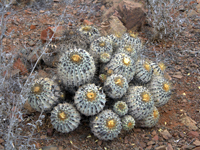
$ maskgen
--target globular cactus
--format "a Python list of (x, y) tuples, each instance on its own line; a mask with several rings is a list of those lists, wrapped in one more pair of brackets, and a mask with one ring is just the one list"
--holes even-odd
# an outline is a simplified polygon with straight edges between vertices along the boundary
[(80, 49), (69, 49), (71, 50), (64, 52), (59, 61), (57, 69), (59, 78), (63, 81), (63, 83), (67, 88), (71, 88), (78, 87), (84, 84), (88, 83), (93, 79), (95, 72), (96, 69), (95, 64), (93, 58), (86, 50)]
[(128, 32), (130, 33), (124, 33), (122, 37), (124, 41), (125, 44), (127, 45), (131, 45), (137, 53), (138, 53), (142, 52), (143, 48), (143, 46), (142, 42), (137, 36), (137, 35), (132, 32)]
[(135, 62), (131, 57), (126, 54), (122, 53), (117, 53), (119, 54), (115, 54), (111, 59), (110, 62), (106, 64), (103, 68), (104, 69), (103, 72), (108, 75), (115, 74), (121, 75), (125, 77), (126, 78), (128, 83), (132, 80), (134, 75), (135, 75)]
[(78, 110), (83, 114), (87, 116), (91, 116), (96, 114), (103, 110), (104, 107), (106, 102), (106, 96), (100, 88), (94, 84), (87, 84), (79, 88), (77, 92), (75, 92), (74, 102)]
[(80, 123), (80, 121), (81, 117), (79, 113), (72, 104), (66, 103), (62, 103), (64, 104), (59, 104), (52, 110), (50, 120), (51, 118), (51, 123), (56, 130), (63, 133), (67, 133), (72, 131), (77, 128)]
[(126, 103), (122, 101), (118, 101), (114, 104), (113, 109), (113, 111), (121, 117), (127, 114), (128, 112), (128, 107)]
[(120, 98), (125, 94), (128, 89), (129, 85), (128, 87), (128, 83), (125, 77), (121, 76), (123, 75), (112, 74), (112, 75), (107, 77), (106, 81), (104, 83), (104, 87), (103, 87), (106, 94), (108, 96), (114, 99)]
[(128, 131), (134, 128), (135, 126), (135, 122), (134, 118), (130, 115), (125, 115), (121, 120), (122, 124), (122, 128), (127, 131)]
[(149, 115), (153, 110), (154, 102), (153, 97), (152, 97), (150, 92), (149, 91), (146, 87), (138, 86), (131, 86), (133, 87), (129, 87), (126, 97), (124, 97), (124, 101), (127, 103), (129, 111), (128, 110), (128, 114), (132, 116), (136, 121), (139, 120), (143, 119)]
[(90, 123), (92, 133), (100, 139), (103, 140), (112, 140), (118, 136), (118, 135), (121, 131), (122, 127), (121, 122), (119, 116), (112, 111), (110, 110), (105, 110), (103, 111), (95, 117), (94, 118)]
[(91, 43), (89, 52), (94, 58), (96, 62), (99, 61), (100, 56), (103, 52), (105, 56), (105, 52), (106, 53), (110, 55), (112, 55), (113, 49), (112, 44), (111, 44), (109, 39), (106, 37), (100, 37), (98, 38)]
[(100, 54), (100, 58), (99, 59), (101, 63), (108, 63), (111, 59), (111, 54), (104, 52)]
[(113, 34), (107, 36), (110, 41), (111, 42), (114, 49), (116, 49), (122, 45), (124, 44), (124, 42), (121, 34), (117, 33)]
[(144, 84), (148, 83), (151, 79), (153, 74), (153, 70), (148, 60), (139, 60), (136, 62), (136, 66), (135, 77), (134, 77), (136, 81), (141, 83)]
[(152, 61), (151, 60), (150, 64), (153, 70), (153, 74), (156, 75), (164, 75), (164, 74), (166, 67), (164, 63), (162, 62), (156, 63)]
[(136, 126), (139, 127), (145, 127), (149, 128), (153, 127), (158, 123), (160, 116), (160, 115), (156, 107), (154, 105), (154, 108), (152, 112), (145, 118), (136, 122)]
[(149, 83), (148, 88), (151, 93), (154, 100), (154, 104), (156, 107), (160, 107), (166, 104), (169, 100), (171, 96), (171, 84), (168, 80), (163, 77), (165, 76), (155, 76), (151, 79), (153, 80)]
[(50, 111), (55, 104), (59, 103), (59, 99), (61, 95), (61, 91), (59, 85), (58, 87), (57, 83), (52, 80), (48, 78), (38, 78), (40, 79), (36, 79), (32, 87), (28, 97), (28, 101), (32, 108), (33, 108), (40, 112), (43, 111)]
[(99, 37), (100, 37), (100, 33), (98, 29), (93, 26), (88, 25), (84, 25), (79, 28), (78, 29), (79, 34), (84, 38), (87, 39), (86, 42), (88, 44), (89, 44), (93, 41)]
[(115, 53), (124, 53), (131, 57), (135, 62), (137, 61), (138, 57), (137, 51), (135, 49), (132, 45), (128, 44), (124, 44), (122, 45), (117, 49)]

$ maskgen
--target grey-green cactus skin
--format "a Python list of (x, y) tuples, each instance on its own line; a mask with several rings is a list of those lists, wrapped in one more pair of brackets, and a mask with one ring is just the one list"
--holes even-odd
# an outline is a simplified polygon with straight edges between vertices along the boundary
[[(151, 67), (150, 63), (148, 61), (144, 60), (139, 60), (136, 62), (136, 66), (135, 77), (134, 76), (135, 80), (138, 80), (136, 81), (140, 82), (144, 84), (147, 83), (151, 80), (153, 73), (153, 69)], [(145, 68), (145, 65), (147, 65), (147, 68)]]
[[(71, 50), (64, 52), (59, 61), (57, 69), (59, 78), (61, 79), (66, 87), (71, 88), (78, 87), (85, 84), (90, 82), (93, 78), (95, 73), (96, 68), (95, 65), (93, 58), (86, 50), (80, 49), (69, 49)], [(73, 62), (71, 59), (72, 55), (76, 55), (76, 54), (80, 56), (80, 61), (78, 62)]]
[[(61, 92), (60, 88), (57, 84), (57, 83), (52, 80), (48, 78), (38, 78), (40, 79), (36, 79), (31, 88), (31, 90), (28, 97), (28, 101), (31, 106), (31, 107), (40, 112), (43, 111), (50, 111), (55, 104), (59, 103), (59, 100)], [(39, 91), (35, 91), (34, 87), (36, 86), (39, 86), (40, 90)]]
[(136, 122), (136, 126), (139, 127), (144, 127), (149, 128), (153, 127), (158, 123), (160, 116), (160, 115), (156, 107), (154, 106), (153, 112), (151, 113), (145, 118)]
[[(106, 101), (106, 96), (103, 91), (99, 87), (94, 84), (87, 84), (85, 85), (80, 87), (75, 93), (74, 102), (78, 110), (83, 114), (87, 116), (92, 116), (97, 114), (101, 111), (102, 111), (105, 105)], [(92, 93), (94, 97), (88, 98), (87, 95), (88, 92), (92, 92)]]
[[(150, 93), (148, 89), (146, 87), (138, 86), (132, 86), (130, 87), (129, 88), (127, 94), (124, 98), (123, 100), (127, 103), (129, 111), (128, 110), (128, 114), (132, 116), (136, 121), (139, 120), (143, 119), (149, 115), (153, 110), (154, 102), (153, 98)], [(143, 99), (142, 95), (144, 94), (146, 94), (148, 95), (146, 99)]]
[(128, 131), (134, 128), (135, 126), (135, 119), (130, 115), (125, 115), (124, 118), (123, 116), (121, 120), (122, 124), (122, 128), (127, 131)]
[[(118, 115), (116, 114), (111, 110), (105, 110), (103, 111), (95, 117), (93, 119), (90, 123), (92, 133), (97, 137), (102, 140), (112, 140), (117, 137), (119, 133), (120, 133), (122, 128), (120, 119)], [(115, 125), (112, 126), (112, 129), (107, 123), (108, 121), (113, 119), (115, 124)]]
[[(107, 77), (106, 81), (104, 83), (104, 89), (106, 93), (106, 95), (114, 99), (117, 99), (122, 97), (127, 91), (129, 86), (127, 81), (126, 78), (121, 75), (113, 74), (112, 75)], [(119, 81), (116, 80), (121, 80)]]
[(89, 53), (93, 56), (96, 61), (99, 61), (100, 56), (102, 53), (106, 53), (112, 55), (113, 49), (112, 45), (110, 41), (107, 37), (100, 37), (96, 39), (91, 43)]
[(110, 62), (105, 65), (104, 67), (104, 71), (107, 75), (109, 71), (113, 72), (110, 74), (116, 74), (124, 76), (127, 80), (128, 83), (132, 80), (135, 74), (135, 62), (131, 57), (126, 54), (122, 53), (120, 53), (113, 55), (113, 56), (110, 61)]
[[(154, 100), (154, 104), (156, 107), (160, 107), (166, 104), (169, 100), (171, 96), (172, 91), (171, 90), (171, 86), (170, 82), (166, 79), (165, 80), (164, 76), (160, 75), (161, 76), (155, 76), (153, 77), (151, 82), (148, 84), (148, 88), (151, 93)], [(168, 88), (170, 89), (165, 89), (164, 84), (166, 84), (167, 88)]]
[(83, 25), (85, 26), (82, 26), (79, 28), (77, 30), (81, 36), (85, 39), (88, 39), (86, 40), (85, 40), (87, 44), (89, 44), (99, 37), (100, 37), (100, 33), (98, 29), (93, 26), (87, 25)]
[(121, 117), (127, 114), (128, 112), (128, 107), (126, 103), (122, 101), (118, 101), (114, 104), (113, 109), (113, 111)]
[[(81, 117), (79, 113), (73, 105), (68, 103), (62, 103), (64, 104), (59, 104), (52, 110), (50, 120), (51, 118), (51, 123), (56, 130), (63, 133), (67, 133), (72, 131), (77, 128), (80, 123)], [(66, 118), (59, 118), (59, 113), (64, 113), (66, 116)]]

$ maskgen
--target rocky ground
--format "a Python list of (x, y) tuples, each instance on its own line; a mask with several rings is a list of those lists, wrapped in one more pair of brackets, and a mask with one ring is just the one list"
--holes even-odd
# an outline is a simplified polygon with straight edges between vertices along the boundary
[[(155, 42), (149, 42), (146, 46), (149, 51), (145, 54), (154, 59), (157, 53), (167, 62), (167, 72), (173, 86), (173, 93), (169, 102), (164, 106), (159, 108), (160, 116), (159, 123), (154, 127), (149, 129), (143, 128), (136, 128), (128, 133), (123, 131), (118, 137), (112, 141), (103, 141), (99, 140), (91, 133), (87, 121), (82, 120), (81, 125), (74, 131), (68, 134), (62, 134), (56, 131), (48, 124), (49, 120), (48, 114), (43, 120), (43, 125), (37, 127), (32, 136), (31, 144), (35, 144), (37, 149), (50, 150), (73, 150), (80, 149), (87, 150), (94, 149), (103, 150), (147, 149), (166, 150), (191, 149), (200, 150), (200, 98), (200, 73), (199, 71), (200, 61), (200, 1), (192, 1), (188, 7), (189, 11), (186, 11), (186, 8), (182, 8), (178, 11), (190, 20), (191, 24), (185, 25), (185, 29), (182, 34), (174, 40)], [(14, 76), (20, 74), (22, 78), (27, 79), (27, 78), (38, 59), (41, 49), (44, 44), (41, 39), (41, 35), (42, 31), (51, 26), (52, 27), (58, 24), (63, 27), (70, 28), (84, 24), (92, 24), (99, 28), (103, 34), (108, 34), (113, 27), (125, 29), (130, 27), (126, 24), (120, 24), (120, 22), (118, 27), (115, 23), (108, 24), (104, 17), (106, 13), (110, 14), (106, 11), (114, 5), (108, 1), (103, 1), (106, 3), (101, 3), (97, 0), (93, 1), (87, 0), (76, 1), (75, 4), (66, 6), (61, 0), (54, 0), (54, 2), (41, 6), (12, 5), (12, 9), (5, 15), (10, 17), (8, 18), (6, 34), (11, 36), (3, 39), (4, 51), (11, 52), (17, 56), (13, 65), (10, 76)], [(145, 43), (152, 38), (150, 29), (141, 19), (140, 22), (144, 23), (139, 32), (139, 36)], [(55, 72), (55, 68), (50, 68), (39, 62), (35, 69), (43, 77)], [(30, 112), (23, 115), (25, 119), (24, 123), (26, 124), (37, 120), (40, 114), (36, 112)], [(22, 135), (30, 135), (30, 128), (24, 126)], [(0, 138), (0, 149), (4, 148), (5, 141), (3, 137)], [(120, 14), (111, 12), (115, 18), (112, 20), (116, 21)]]

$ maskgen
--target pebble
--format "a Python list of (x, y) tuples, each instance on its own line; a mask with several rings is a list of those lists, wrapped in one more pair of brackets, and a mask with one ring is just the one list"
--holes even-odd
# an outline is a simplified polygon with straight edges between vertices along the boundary
[(173, 136), (167, 131), (169, 130), (165, 130), (162, 132), (161, 133), (163, 137), (163, 138), (167, 140), (171, 138)]
[(5, 142), (1, 137), (0, 140), (0, 144), (4, 142)]
[(193, 143), (195, 146), (200, 146), (200, 142), (197, 138)]
[(58, 150), (58, 147), (53, 145), (49, 146), (46, 146), (41, 149), (43, 150)]
[(155, 150), (166, 150), (166, 146), (164, 145), (163, 145), (156, 147)]
[(191, 131), (189, 132), (188, 132), (187, 136), (188, 134), (188, 136), (193, 138), (198, 137), (199, 137), (199, 133), (196, 131)]

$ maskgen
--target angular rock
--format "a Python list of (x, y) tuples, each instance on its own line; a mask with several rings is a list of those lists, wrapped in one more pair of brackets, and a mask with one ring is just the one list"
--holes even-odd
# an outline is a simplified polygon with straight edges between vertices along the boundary
[(162, 133), (161, 131), (161, 133), (164, 139), (168, 140), (168, 139), (172, 137), (172, 135), (168, 132), (169, 131), (165, 129)]
[(163, 145), (156, 147), (155, 150), (166, 150), (166, 146), (164, 145)]
[(165, 150), (173, 150), (173, 148), (171, 144), (169, 142), (167, 145), (167, 149)]
[(109, 22), (109, 29), (107, 31), (108, 34), (116, 34), (116, 33), (120, 35), (122, 35), (126, 32), (126, 28), (124, 26), (118, 18), (119, 17), (113, 16), (111, 16)]
[(195, 146), (200, 146), (200, 142), (197, 138), (193, 143)]
[(187, 135), (190, 137), (194, 138), (197, 137), (195, 138), (199, 137), (199, 133), (195, 131), (190, 131), (190, 133), (189, 131)]
[(189, 117), (188, 116), (184, 116), (184, 117), (180, 119), (181, 122), (191, 130), (197, 130), (198, 128), (196, 125), (197, 123)]
[(119, 3), (118, 7), (118, 11), (121, 18), (120, 19), (125, 25), (128, 30), (132, 29), (133, 30), (140, 30), (142, 26), (143, 26), (146, 19), (146, 14), (144, 8), (143, 9), (142, 4), (134, 2), (130, 0), (123, 0), (123, 1)]
[(37, 111), (36, 110), (32, 108), (28, 102), (27, 100), (24, 105), (24, 108), (28, 110), (29, 113), (33, 113)]

